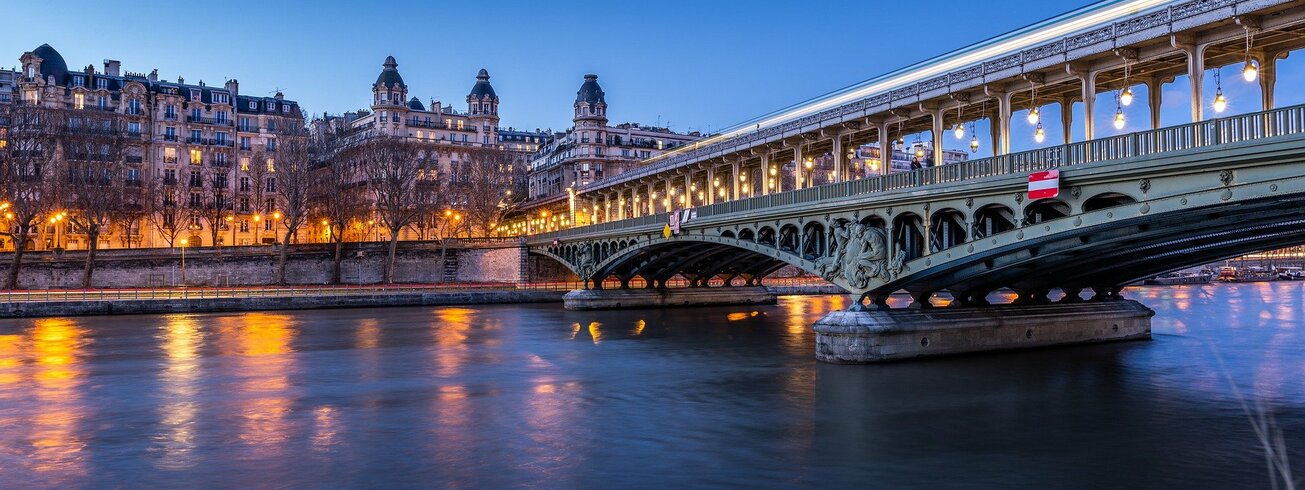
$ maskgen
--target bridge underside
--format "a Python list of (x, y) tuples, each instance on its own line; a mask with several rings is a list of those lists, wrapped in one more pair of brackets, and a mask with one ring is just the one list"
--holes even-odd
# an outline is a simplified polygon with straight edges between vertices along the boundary
[(1024, 301), (1041, 302), (1052, 289), (1062, 289), (1072, 301), (1083, 289), (1095, 289), (1097, 293), (1110, 295), (1126, 284), (1168, 272), (1252, 253), (1305, 243), (1305, 195), (1244, 202), (1210, 208), (1198, 208), (1112, 222), (1106, 225), (1028, 240), (1015, 246), (966, 257), (913, 273), (902, 281), (890, 282), (868, 293), (878, 297), (904, 288), (920, 298), (938, 291), (949, 291), (962, 305), (981, 304), (990, 292), (1005, 287), (1016, 290)]
[(729, 244), (692, 241), (685, 240), (656, 243), (631, 251), (599, 269), (592, 277), (596, 287), (601, 288), (603, 278), (614, 278), (627, 288), (631, 280), (637, 277), (642, 278), (648, 287), (664, 287), (675, 276), (683, 277), (690, 287), (706, 287), (714, 279), (718, 279), (726, 285), (758, 286), (762, 278), (788, 265), (785, 260)]

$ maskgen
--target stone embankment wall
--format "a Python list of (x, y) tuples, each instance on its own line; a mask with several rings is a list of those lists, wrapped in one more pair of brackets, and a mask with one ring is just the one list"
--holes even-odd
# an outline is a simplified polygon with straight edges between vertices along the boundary
[[(443, 262), (438, 244), (401, 242), (396, 258), (396, 283), (493, 282), (513, 283), (529, 280), (528, 270), (523, 270), (525, 249), (512, 244), (449, 247)], [(206, 248), (186, 249), (185, 254), (185, 284), (189, 286), (243, 286), (274, 284), (278, 249), (269, 247)], [(182, 285), (182, 254), (180, 248), (164, 249), (106, 250), (98, 252), (93, 286), (99, 288), (169, 287)], [(20, 287), (27, 289), (80, 288), (85, 252), (27, 252), (20, 270)], [(287, 264), (287, 279), (290, 284), (305, 285), (331, 284), (333, 247), (321, 245), (292, 245)], [(345, 244), (342, 265), (342, 282), (346, 284), (374, 284), (382, 282), (386, 252), (385, 243)], [(12, 259), (12, 253), (2, 253), (0, 257), (0, 278), (7, 275)]]

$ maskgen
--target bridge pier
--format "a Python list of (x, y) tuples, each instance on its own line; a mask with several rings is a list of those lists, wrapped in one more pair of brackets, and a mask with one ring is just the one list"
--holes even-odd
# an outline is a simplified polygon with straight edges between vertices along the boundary
[(683, 306), (710, 306), (752, 304), (776, 304), (776, 295), (763, 286), (735, 286), (730, 287), (662, 288), (612, 289), (601, 290), (595, 289), (572, 290), (563, 296), (564, 306), (566, 310), (591, 310)]
[(1024, 305), (998, 305), (982, 307), (952, 307), (925, 309), (875, 309), (863, 308), (859, 311), (837, 311), (829, 313), (815, 324), (817, 360), (842, 364), (859, 364), (966, 353), (1114, 341), (1150, 339), (1152, 310), (1133, 300), (1110, 301)]

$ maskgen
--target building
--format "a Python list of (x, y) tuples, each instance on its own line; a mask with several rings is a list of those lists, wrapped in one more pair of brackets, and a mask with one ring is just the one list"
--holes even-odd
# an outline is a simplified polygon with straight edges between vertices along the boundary
[(696, 132), (685, 134), (673, 132), (666, 128), (650, 127), (627, 123), (609, 126), (604, 92), (597, 81), (597, 75), (587, 74), (574, 101), (574, 126), (565, 132), (552, 135), (533, 157), (528, 170), (529, 197), (533, 206), (566, 198), (566, 190), (615, 176), (625, 171), (639, 166), (639, 162), (698, 139), (702, 136)]
[[(172, 202), (185, 202), (209, 212), (187, 214), (183, 223), (167, 223), (177, 228), (161, 234), (161, 220), (144, 219), (129, 231), (116, 228), (100, 237), (99, 247), (167, 247), (184, 238), (189, 246), (207, 246), (219, 244), (271, 242), (275, 228), (274, 210), (261, 189), (275, 189), (274, 166), (279, 135), (288, 128), (304, 125), (299, 105), (278, 93), (271, 97), (241, 95), (238, 80), (231, 79), (220, 86), (187, 83), (179, 76), (175, 82), (160, 79), (156, 69), (148, 74), (123, 71), (118, 60), (105, 60), (101, 70), (91, 64), (75, 72), (52, 46), (45, 44), (20, 56), (21, 71), (0, 76), (0, 103), (75, 111), (90, 111), (122, 118), (127, 143), (123, 158), (126, 180), (139, 186), (157, 181)], [(86, 238), (57, 224), (43, 223), (37, 239), (27, 247), (86, 249)]]

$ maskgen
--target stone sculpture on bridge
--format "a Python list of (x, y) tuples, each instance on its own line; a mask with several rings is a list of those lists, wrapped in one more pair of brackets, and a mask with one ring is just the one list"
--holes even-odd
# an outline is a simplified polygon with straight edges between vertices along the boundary
[(578, 274), (583, 282), (585, 288), (589, 288), (590, 277), (595, 273), (595, 262), (592, 248), (592, 244), (583, 244), (578, 248), (576, 261)]
[(830, 240), (830, 256), (821, 259), (816, 266), (816, 272), (826, 279), (832, 281), (841, 276), (851, 288), (866, 289), (872, 279), (879, 279), (885, 282), (893, 280), (901, 270), (906, 256), (905, 252), (900, 250), (890, 254), (886, 232), (878, 228), (860, 223), (836, 223), (831, 227)]

